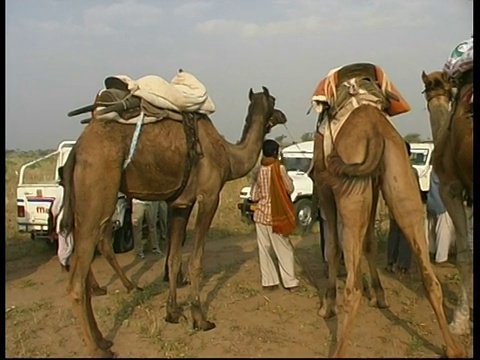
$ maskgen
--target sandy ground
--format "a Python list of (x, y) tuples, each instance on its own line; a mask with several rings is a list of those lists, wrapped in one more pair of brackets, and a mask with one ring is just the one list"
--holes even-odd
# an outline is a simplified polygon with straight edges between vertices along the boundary
[[(93, 265), (97, 280), (108, 288), (108, 295), (94, 298), (93, 305), (99, 326), (106, 337), (114, 342), (113, 351), (120, 357), (326, 357), (334, 350), (338, 320), (343, 319), (342, 300), (344, 277), (339, 277), (338, 284), (339, 317), (326, 321), (317, 315), (318, 309), (326, 284), (316, 234), (291, 238), (296, 249), (297, 271), (301, 281), (301, 291), (293, 294), (281, 288), (274, 292), (266, 292), (261, 288), (256, 241), (253, 233), (251, 236), (209, 241), (206, 246), (202, 295), (208, 319), (215, 322), (218, 327), (208, 332), (192, 331), (187, 302), (188, 286), (179, 290), (179, 300), (183, 305), (187, 320), (177, 325), (165, 323), (166, 284), (162, 282), (164, 257), (148, 253), (145, 260), (136, 259), (133, 252), (117, 256), (127, 273), (144, 291), (127, 294), (117, 277), (102, 257), (96, 258)], [(70, 299), (66, 292), (67, 274), (61, 272), (56, 257), (51, 253), (30, 253), (18, 259), (6, 262), (6, 357), (88, 357), (78, 321), (73, 315)], [(415, 268), (411, 274), (396, 276), (383, 272), (384, 256), (380, 253), (378, 265), (390, 308), (382, 310), (368, 306), (367, 298), (362, 299), (350, 339), (347, 356), (356, 357), (439, 357), (443, 352), (443, 341), (432, 310), (426, 298)], [(458, 289), (458, 277), (455, 269), (436, 268), (437, 273), (444, 289), (447, 314), (451, 313)], [(457, 338), (472, 355), (473, 349), (472, 336)], [(188, 259), (191, 246), (187, 242), (183, 259)]]

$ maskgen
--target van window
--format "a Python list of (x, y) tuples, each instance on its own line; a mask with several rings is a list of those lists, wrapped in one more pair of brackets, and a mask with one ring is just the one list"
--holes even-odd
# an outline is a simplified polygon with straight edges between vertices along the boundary
[(300, 171), (306, 173), (310, 168), (311, 163), (312, 159), (310, 158), (303, 157), (299, 158), (295, 157), (283, 157), (283, 163), (287, 171)]
[(428, 149), (414, 150), (412, 148), (410, 158), (412, 166), (413, 165), (419, 165), (424, 166), (422, 165), (427, 165), (427, 162), (429, 151)]

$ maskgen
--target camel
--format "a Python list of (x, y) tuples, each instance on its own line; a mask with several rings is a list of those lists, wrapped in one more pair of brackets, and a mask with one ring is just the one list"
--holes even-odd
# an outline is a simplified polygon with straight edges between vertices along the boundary
[[(450, 327), (451, 331), (457, 334), (470, 334), (470, 310), (468, 296), (472, 280), (472, 254), (468, 246), (467, 233), (467, 221), (463, 199), (464, 191), (473, 199), (473, 117), (470, 116), (469, 101), (473, 91), (473, 71), (468, 71), (462, 75), (457, 85), (457, 95), (452, 99), (452, 85), (446, 74), (440, 71), (435, 71), (427, 75), (423, 70), (422, 79), (425, 86), (424, 92), (430, 117), (430, 121), (434, 145), (434, 151), (432, 155), (432, 165), (440, 181), (440, 195), (455, 227), (456, 237), (457, 258), (456, 262), (461, 278), (461, 295)], [(450, 105), (452, 100), (452, 111)]]
[[(446, 356), (451, 357), (462, 357), (467, 355), (457, 343), (450, 332), (442, 304), (443, 298), (442, 289), (430, 263), (424, 224), (424, 213), (419, 192), (413, 190), (418, 186), (406, 151), (404, 140), (387, 117), (383, 107), (360, 101), (347, 116), (345, 121), (333, 141), (331, 152), (325, 156), (324, 146), (325, 133), (316, 132), (314, 140), (314, 166), (313, 173), (315, 193), (319, 203), (324, 208), (329, 230), (328, 240), (330, 254), (328, 274), (328, 286), (323, 298), (319, 314), (326, 319), (337, 314), (336, 299), (336, 281), (340, 256), (339, 239), (337, 228), (337, 216), (341, 217), (343, 225), (341, 234), (342, 238), (344, 259), (347, 275), (344, 293), (344, 307), (346, 314), (342, 325), (339, 329), (338, 342), (332, 357), (344, 357), (349, 335), (362, 295), (361, 269), (360, 265), (362, 252), (364, 252), (368, 265), (371, 278), (370, 289), (370, 306), (384, 308), (388, 306), (376, 266), (376, 256), (377, 248), (374, 230), (376, 208), (380, 190), (390, 211), (409, 242), (418, 262), (427, 297), (434, 311), (446, 345)], [(365, 76), (356, 74), (359, 87), (366, 81)], [(326, 122), (330, 122), (332, 118), (328, 109)], [(323, 112), (318, 119), (323, 120)], [(338, 84), (345, 84), (339, 80)]]
[[(111, 232), (110, 219), (114, 211), (118, 190), (132, 198), (152, 201), (167, 200), (171, 209), (169, 232), (168, 268), (170, 277), (165, 321), (172, 323), (178, 323), (182, 314), (177, 302), (177, 278), (181, 263), (181, 245), (193, 206), (198, 203), (198, 213), (194, 230), (193, 247), (188, 266), (190, 285), (191, 314), (194, 328), (206, 331), (215, 328), (215, 323), (206, 320), (201, 308), (200, 293), (201, 262), (207, 233), (218, 206), (220, 192), (226, 182), (245, 176), (254, 166), (261, 150), (263, 139), (273, 126), (286, 122), (286, 116), (275, 107), (275, 99), (264, 86), (263, 91), (255, 93), (250, 89), (248, 110), (242, 136), (236, 145), (229, 143), (220, 135), (207, 115), (195, 114), (196, 138), (202, 154), (195, 158), (190, 157), (189, 135), (185, 128), (185, 123), (168, 117), (156, 122), (145, 124), (129, 166), (125, 170), (121, 169), (128, 154), (135, 126), (100, 120), (97, 115), (105, 109), (92, 111), (93, 118), (80, 136), (75, 146), (75, 155), (68, 159), (64, 170), (65, 180), (65, 197), (62, 230), (74, 232), (75, 250), (72, 256), (68, 290), (73, 300), (73, 307), (81, 325), (88, 350), (93, 357), (110, 357), (114, 355), (110, 348), (114, 344), (104, 338), (97, 325), (92, 309), (90, 287), (86, 286), (91, 273), (91, 264), (95, 248)], [(90, 112), (99, 102), (99, 94), (92, 106), (86, 107)], [(112, 107), (116, 111), (123, 108), (123, 102)]]

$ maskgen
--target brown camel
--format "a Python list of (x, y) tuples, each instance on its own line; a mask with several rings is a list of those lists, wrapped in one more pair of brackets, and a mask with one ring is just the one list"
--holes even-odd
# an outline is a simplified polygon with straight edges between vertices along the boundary
[[(462, 196), (466, 192), (473, 200), (473, 118), (470, 113), (470, 106), (469, 101), (473, 91), (473, 72), (469, 71), (463, 74), (456, 85), (458, 94), (452, 99), (452, 86), (446, 74), (440, 71), (436, 71), (429, 74), (422, 73), (422, 80), (425, 86), (424, 92), (430, 117), (431, 128), (435, 147), (432, 158), (432, 165), (440, 181), (440, 195), (454, 225), (456, 234), (457, 265), (461, 278), (461, 295), (450, 328), (456, 334), (470, 334), (470, 323), (469, 291), (472, 281), (472, 254), (468, 246), (467, 220)], [(452, 111), (449, 109), (452, 100)]]
[[(344, 260), (347, 273), (344, 295), (345, 318), (339, 332), (337, 345), (333, 357), (344, 357), (349, 334), (362, 296), (361, 256), (364, 251), (371, 277), (370, 292), (370, 306), (388, 307), (376, 266), (376, 255), (377, 247), (374, 232), (375, 213), (380, 189), (390, 211), (410, 244), (418, 263), (427, 297), (434, 311), (446, 345), (446, 354), (450, 357), (461, 357), (466, 355), (462, 348), (458, 345), (450, 333), (442, 304), (443, 298), (441, 287), (430, 264), (424, 225), (424, 212), (419, 191), (412, 191), (418, 186), (405, 148), (404, 140), (381, 109), (371, 104), (361, 103), (351, 111), (333, 141), (333, 147), (325, 162), (324, 136), (317, 131), (314, 142), (314, 180), (316, 196), (325, 213), (329, 231), (328, 243), (330, 252), (328, 285), (319, 314), (326, 318), (333, 316), (337, 313), (336, 302), (336, 282), (339, 260), (341, 255), (339, 247), (339, 235), (337, 231), (337, 216), (341, 217), (343, 226), (341, 231)], [(357, 78), (360, 88), (365, 78), (361, 76)]]
[(121, 170), (128, 153), (135, 127), (114, 122), (101, 121), (98, 117), (100, 111), (93, 111), (93, 119), (80, 136), (75, 146), (75, 154), (64, 169), (65, 181), (65, 194), (63, 230), (74, 232), (75, 250), (72, 256), (71, 275), (68, 289), (73, 299), (73, 307), (83, 330), (87, 347), (93, 357), (110, 357), (112, 342), (105, 339), (98, 328), (92, 310), (90, 287), (86, 286), (95, 248), (111, 232), (110, 219), (114, 211), (118, 190), (130, 197), (152, 201), (169, 200), (171, 208), (168, 266), (170, 275), (169, 292), (166, 309), (166, 322), (178, 323), (182, 313), (177, 304), (176, 281), (181, 263), (181, 245), (193, 206), (198, 202), (198, 213), (194, 231), (193, 248), (188, 267), (191, 286), (191, 311), (194, 329), (210, 330), (216, 325), (206, 320), (201, 308), (200, 295), (200, 274), (206, 234), (217, 209), (221, 190), (226, 182), (246, 175), (255, 165), (265, 136), (272, 126), (286, 122), (286, 116), (279, 110), (274, 109), (275, 99), (264, 86), (263, 91), (258, 93), (249, 92), (250, 103), (241, 140), (235, 145), (228, 143), (217, 131), (207, 115), (196, 115), (196, 135), (203, 154), (193, 161), (188, 174), (185, 165), (189, 160), (188, 136), (181, 122), (167, 118), (157, 122), (145, 124), (129, 166)]

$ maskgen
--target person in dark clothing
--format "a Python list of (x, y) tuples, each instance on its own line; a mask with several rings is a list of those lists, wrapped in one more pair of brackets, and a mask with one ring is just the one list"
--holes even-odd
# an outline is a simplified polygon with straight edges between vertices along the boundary
[[(387, 264), (386, 271), (393, 273), (395, 272), (395, 265), (400, 273), (407, 273), (410, 269), (412, 257), (412, 252), (407, 240), (393, 217), (390, 214), (390, 221), (389, 232), (387, 242)], [(418, 174), (415, 168), (412, 165), (412, 170), (417, 180), (418, 190), (420, 193), (420, 188)], [(411, 153), (410, 144), (405, 141), (408, 157)]]

